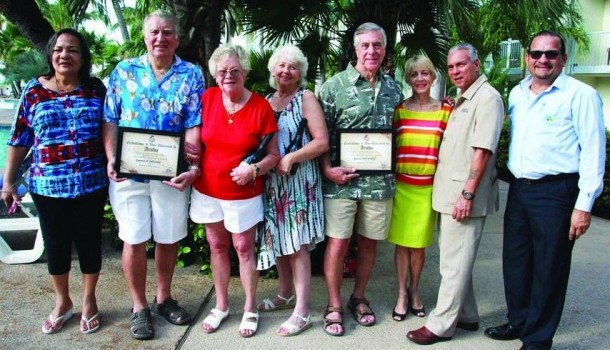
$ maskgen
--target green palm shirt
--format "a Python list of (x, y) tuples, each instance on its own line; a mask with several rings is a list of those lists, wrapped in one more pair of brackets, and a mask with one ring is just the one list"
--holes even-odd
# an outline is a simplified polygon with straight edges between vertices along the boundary
[[(350, 64), (345, 70), (335, 75), (323, 84), (319, 93), (319, 98), (325, 117), (330, 138), (330, 159), (333, 166), (338, 163), (337, 154), (337, 135), (336, 130), (340, 128), (363, 129), (367, 128), (391, 130), (394, 107), (400, 103), (404, 97), (399, 87), (391, 77), (378, 71), (374, 90), (368, 81)], [(346, 184), (338, 185), (325, 178), (323, 184), (323, 193), (325, 198), (353, 199), (366, 199), (383, 200), (393, 197), (395, 188), (395, 174), (385, 174), (383, 175), (362, 175)]]

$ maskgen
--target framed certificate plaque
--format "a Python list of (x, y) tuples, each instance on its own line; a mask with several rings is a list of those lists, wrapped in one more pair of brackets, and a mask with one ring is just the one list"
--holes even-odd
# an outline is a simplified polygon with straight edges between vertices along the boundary
[(154, 130), (123, 127), (119, 127), (116, 161), (115, 165), (119, 177), (136, 178), (142, 178), (156, 180), (168, 180), (176, 176), (180, 173), (181, 159), (183, 152), (183, 133), (176, 133)]
[(356, 172), (362, 174), (382, 174), (393, 173), (395, 170), (395, 165), (396, 153), (394, 131), (390, 129), (337, 129), (337, 148), (339, 165), (342, 166), (356, 168)]

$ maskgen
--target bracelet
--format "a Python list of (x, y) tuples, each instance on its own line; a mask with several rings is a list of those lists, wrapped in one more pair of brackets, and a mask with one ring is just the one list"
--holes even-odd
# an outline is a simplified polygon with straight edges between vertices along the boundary
[(251, 164), (252, 171), (253, 177), (253, 184), (257, 183), (256, 182), (256, 178), (260, 172), (260, 168), (255, 164)]
[(188, 167), (188, 169), (189, 171), (194, 170), (196, 170), (198, 175), (202, 174), (201, 173), (201, 170), (199, 166), (196, 164), (190, 164)]
[(14, 185), (9, 186), (6, 190), (2, 189), (1, 192), (4, 193), (9, 193), (13, 191), (11, 190), (15, 187), (15, 183), (12, 184)]

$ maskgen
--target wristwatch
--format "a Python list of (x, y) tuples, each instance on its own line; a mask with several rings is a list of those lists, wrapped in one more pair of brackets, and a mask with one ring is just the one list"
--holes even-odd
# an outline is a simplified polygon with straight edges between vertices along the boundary
[(469, 191), (465, 190), (464, 189), (461, 193), (462, 197), (467, 200), (473, 200), (475, 196), (475, 194)]

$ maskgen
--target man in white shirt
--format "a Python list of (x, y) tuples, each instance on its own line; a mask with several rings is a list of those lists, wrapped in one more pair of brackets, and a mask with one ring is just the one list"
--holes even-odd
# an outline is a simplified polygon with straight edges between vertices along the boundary
[(575, 241), (585, 233), (591, 222), (591, 209), (595, 199), (602, 192), (605, 157), (605, 136), (601, 98), (593, 88), (561, 72), (567, 60), (564, 40), (556, 32), (542, 31), (533, 36), (526, 58), (530, 75), (512, 90), (509, 99), (510, 136), (508, 168), (513, 175), (509, 190), (504, 220), (503, 270), (508, 323), (487, 329), (484, 334), (496, 340), (522, 339), (522, 349), (550, 349), (563, 310), (570, 269), (572, 251)]

